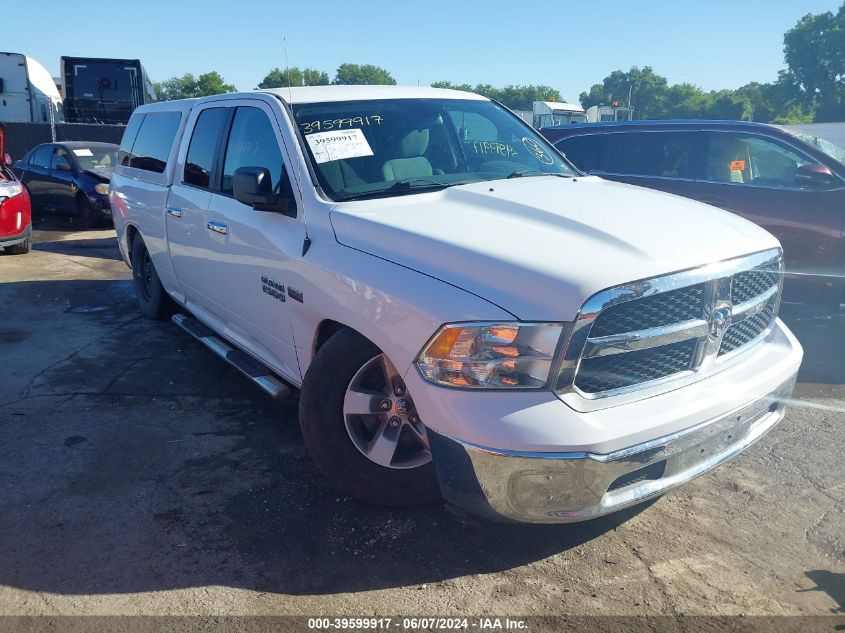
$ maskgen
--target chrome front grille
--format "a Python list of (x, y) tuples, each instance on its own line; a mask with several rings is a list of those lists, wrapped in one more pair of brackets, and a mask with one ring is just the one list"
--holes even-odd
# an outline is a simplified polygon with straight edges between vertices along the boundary
[(773, 326), (779, 303), (782, 256), (778, 249), (688, 271), (634, 283), (602, 292), (587, 301), (580, 312), (567, 345), (556, 387), (558, 394), (567, 402), (615, 397), (648, 388), (668, 390), (675, 387), (672, 381), (704, 371), (715, 371), (717, 366), (761, 341)]
[(778, 285), (779, 281), (779, 269), (775, 264), (773, 268), (764, 264), (764, 265), (751, 270), (738, 273), (733, 276), (731, 292), (731, 301), (735, 306), (756, 297), (773, 287)]
[(601, 337), (624, 332), (636, 331), (668, 325), (700, 317), (702, 312), (704, 284), (697, 285), (666, 292), (638, 300), (636, 310), (630, 310), (627, 303), (612, 306), (601, 313), (597, 318), (591, 330), (591, 337)]
[(640, 383), (663, 378), (690, 369), (697, 344), (694, 339), (676, 343), (637, 351), (622, 355), (600, 356), (583, 360), (576, 376), (575, 386), (582, 391), (588, 393), (597, 393), (632, 386)]

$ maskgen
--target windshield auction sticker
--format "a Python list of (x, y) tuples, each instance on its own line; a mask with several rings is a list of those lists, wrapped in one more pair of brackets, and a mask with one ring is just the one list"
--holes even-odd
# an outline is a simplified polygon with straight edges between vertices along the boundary
[(318, 164), (343, 159), (368, 156), (373, 156), (373, 152), (361, 129), (355, 129), (341, 130), (313, 133), (305, 137), (314, 156), (315, 160)]

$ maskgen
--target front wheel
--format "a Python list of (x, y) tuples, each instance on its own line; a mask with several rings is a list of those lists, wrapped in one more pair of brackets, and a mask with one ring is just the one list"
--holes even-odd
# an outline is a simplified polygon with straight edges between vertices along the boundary
[(26, 237), (25, 240), (14, 245), (6, 247), (5, 250), (8, 254), (13, 255), (20, 255), (28, 253), (31, 249), (32, 239), (31, 234)]
[(77, 196), (77, 215), (81, 225), (85, 228), (97, 228), (103, 220), (101, 212), (97, 211), (85, 195), (81, 194)]
[(347, 328), (335, 334), (320, 350), (309, 368), (301, 390), (299, 414), (304, 440), (319, 470), (337, 488), (350, 496), (379, 505), (406, 506), (430, 503), (440, 498), (426, 431), (404, 382), (390, 360), (374, 344)]

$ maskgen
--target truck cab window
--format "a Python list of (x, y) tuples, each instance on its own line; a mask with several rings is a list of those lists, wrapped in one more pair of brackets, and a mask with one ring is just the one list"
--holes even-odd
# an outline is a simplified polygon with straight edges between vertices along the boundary
[(157, 112), (146, 114), (137, 133), (129, 158), (129, 166), (157, 173), (163, 173), (181, 120), (181, 114), (177, 112)]
[(190, 185), (208, 189), (211, 185), (213, 161), (216, 154), (218, 140), (227, 116), (227, 110), (223, 108), (209, 108), (200, 113), (193, 131), (184, 168), (184, 183)]
[(262, 167), (268, 169), (272, 177), (273, 188), (277, 188), (280, 182), (284, 165), (281, 151), (276, 138), (273, 127), (267, 116), (261, 109), (253, 107), (238, 107), (233, 120), (225, 155), (221, 189), (222, 193), (232, 194), (232, 179), (235, 171), (242, 167)]

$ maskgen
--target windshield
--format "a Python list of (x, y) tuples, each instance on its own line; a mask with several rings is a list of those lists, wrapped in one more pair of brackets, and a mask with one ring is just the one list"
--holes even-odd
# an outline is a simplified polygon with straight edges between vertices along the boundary
[(293, 110), (296, 121), (306, 141), (307, 149), (322, 188), (334, 201), (393, 195), (503, 178), (540, 175), (575, 175), (574, 171), (548, 143), (516, 117), (491, 101), (431, 99), (353, 101), (294, 105)]
[(827, 140), (794, 129), (782, 128), (789, 133), (822, 152), (833, 158), (841, 163), (845, 164), (845, 149)]
[(79, 165), (82, 170), (88, 170), (113, 169), (116, 162), (116, 149), (102, 148), (90, 147), (92, 148), (73, 148), (72, 151)]

